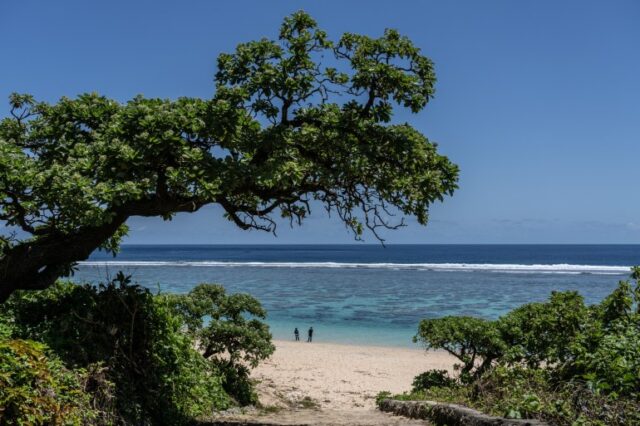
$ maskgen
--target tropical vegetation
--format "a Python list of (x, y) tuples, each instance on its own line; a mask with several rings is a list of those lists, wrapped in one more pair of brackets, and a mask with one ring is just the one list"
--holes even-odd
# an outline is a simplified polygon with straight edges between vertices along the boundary
[(110, 282), (97, 286), (59, 282), (43, 292), (16, 292), (3, 306), (0, 329), (0, 424), (135, 424), (144, 425), (188, 423), (194, 418), (236, 405), (255, 404), (257, 399), (249, 371), (274, 351), (269, 330), (263, 320), (266, 314), (256, 299), (244, 294), (227, 295), (221, 285), (201, 284), (187, 294), (153, 294), (147, 289), (131, 284), (130, 278), (120, 273)]
[(632, 268), (631, 280), (620, 281), (617, 288), (599, 304), (586, 305), (578, 292), (553, 292), (547, 302), (525, 304), (494, 321), (468, 317), (448, 317), (422, 320), (414, 340), (428, 349), (444, 350), (458, 360), (454, 376), (443, 370), (428, 371), (415, 378), (412, 393), (394, 396), (401, 399), (428, 399), (460, 403), (494, 414), (515, 418), (536, 418), (558, 425), (640, 425), (640, 267)]
[(0, 234), (0, 303), (17, 290), (40, 290), (49, 287), (97, 249), (115, 253), (127, 231), (127, 219), (137, 216), (157, 216), (169, 221), (178, 212), (194, 212), (206, 205), (216, 204), (237, 227), (275, 232), (277, 214), (294, 224), (303, 222), (313, 206), (332, 212), (359, 238), (366, 229), (382, 240), (380, 229), (402, 227), (403, 220), (393, 218), (409, 215), (426, 225), (430, 205), (457, 189), (458, 167), (437, 151), (437, 146), (408, 123), (393, 123), (394, 113), (400, 107), (417, 114), (434, 95), (435, 74), (433, 64), (411, 41), (394, 30), (386, 30), (379, 39), (350, 33), (333, 42), (308, 14), (299, 11), (284, 19), (277, 40), (264, 39), (240, 44), (234, 52), (218, 55), (215, 93), (211, 99), (183, 98), (172, 100), (136, 97), (124, 104), (91, 92), (49, 104), (26, 94), (15, 94), (10, 97), (11, 116), (0, 121), (0, 221), (9, 228)]

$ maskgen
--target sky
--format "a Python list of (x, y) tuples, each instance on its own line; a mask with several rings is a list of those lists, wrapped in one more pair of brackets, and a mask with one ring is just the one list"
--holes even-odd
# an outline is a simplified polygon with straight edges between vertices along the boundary
[[(640, 243), (640, 196), (636, 185), (640, 182), (640, 2), (634, 0), (570, 1), (474, 1), (236, 1), (232, 2), (198, 1), (23, 1), (0, 3), (0, 37), (1, 43), (0, 100), (15, 92), (32, 93), (37, 99), (54, 102), (61, 97), (94, 91), (123, 102), (138, 94), (163, 98), (186, 96), (210, 98), (214, 91), (215, 60), (219, 53), (232, 51), (238, 43), (276, 35), (283, 17), (301, 8), (310, 13), (334, 40), (346, 31), (378, 36), (388, 27), (410, 37), (435, 64), (437, 77), (436, 96), (420, 114), (401, 116), (439, 145), (439, 150), (460, 166), (460, 189), (442, 203), (432, 206), (430, 223), (426, 228), (409, 219), (407, 228), (384, 234), (388, 243)], [(168, 223), (156, 218), (131, 218), (128, 243), (209, 243), (213, 244), (354, 243), (353, 237), (338, 220), (316, 207), (302, 227), (291, 228), (283, 222), (275, 235), (253, 231), (241, 231), (222, 217), (221, 209), (212, 205), (194, 214), (181, 214)], [(0, 117), (8, 115), (8, 102), (0, 107)], [(372, 235), (366, 235), (365, 243), (377, 243)]]

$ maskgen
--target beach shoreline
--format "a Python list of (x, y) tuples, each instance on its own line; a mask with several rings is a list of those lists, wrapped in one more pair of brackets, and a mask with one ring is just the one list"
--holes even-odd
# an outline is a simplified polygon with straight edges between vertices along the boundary
[(265, 423), (285, 425), (315, 424), (320, 425), (395, 425), (400, 426), (425, 425), (426, 421), (411, 419), (382, 412), (376, 408), (375, 397), (381, 391), (399, 393), (410, 390), (414, 376), (430, 369), (452, 370), (455, 359), (446, 352), (414, 348), (322, 342), (307, 343), (304, 339), (298, 342), (291, 340), (274, 340), (276, 350), (273, 355), (252, 371), (252, 377), (255, 381), (260, 403), (258, 409), (234, 409), (216, 416), (216, 421), (227, 420), (240, 421), (244, 424)]
[(290, 407), (304, 400), (311, 401), (320, 409), (357, 410), (375, 410), (375, 397), (381, 391), (389, 391), (395, 393), (410, 391), (413, 377), (429, 369), (440, 369), (452, 371), (455, 358), (443, 351), (426, 351), (422, 349), (372, 345), (356, 345), (340, 343), (275, 340), (276, 352), (253, 371), (252, 376), (258, 383), (257, 387), (261, 404), (265, 406)]

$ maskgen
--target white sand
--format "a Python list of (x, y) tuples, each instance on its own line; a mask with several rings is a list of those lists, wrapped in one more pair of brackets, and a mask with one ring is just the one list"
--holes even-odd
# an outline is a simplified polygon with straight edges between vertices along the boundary
[(455, 359), (445, 352), (435, 351), (427, 352), (421, 349), (389, 347), (345, 345), (341, 344), (275, 341), (276, 350), (270, 359), (262, 363), (251, 375), (261, 382), (258, 387), (262, 404), (267, 405), (277, 405), (285, 401), (299, 401), (305, 397), (310, 397), (321, 407), (342, 410), (369, 410), (374, 408), (377, 393), (384, 390), (396, 393), (410, 390), (413, 379), (416, 375), (430, 369), (441, 369), (452, 370)]
[(217, 420), (229, 420), (240, 421), (244, 424), (303, 425), (399, 426), (426, 425), (426, 421), (414, 420), (381, 412), (375, 408), (375, 395), (384, 390), (396, 393), (410, 390), (413, 379), (416, 375), (429, 369), (452, 369), (454, 358), (443, 352), (427, 352), (421, 349), (333, 344), (284, 341), (275, 341), (276, 350), (272, 357), (253, 371), (252, 377), (260, 382), (257, 387), (263, 409), (257, 410), (237, 410), (218, 415)]

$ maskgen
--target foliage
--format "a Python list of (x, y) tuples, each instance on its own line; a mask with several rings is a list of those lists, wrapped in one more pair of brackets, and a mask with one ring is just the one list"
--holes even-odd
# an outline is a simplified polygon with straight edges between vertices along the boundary
[(250, 367), (256, 367), (259, 362), (269, 357), (275, 349), (271, 341), (271, 337), (268, 326), (263, 321), (266, 317), (266, 313), (258, 300), (247, 294), (237, 294), (227, 295), (221, 285), (201, 284), (193, 288), (187, 295), (170, 295), (169, 300), (175, 310), (184, 318), (187, 325), (187, 330), (199, 343), (204, 352), (205, 358), (212, 358), (219, 363), (228, 361), (235, 365), (241, 362), (247, 363)]
[(88, 257), (97, 247), (115, 253), (127, 230), (126, 221), (133, 216), (159, 216), (167, 220), (179, 212), (193, 212), (208, 204), (220, 204), (227, 218), (241, 228), (274, 231), (276, 214), (299, 224), (310, 212), (311, 202), (335, 213), (359, 239), (366, 228), (380, 238), (379, 229), (400, 227), (404, 222), (392, 220), (395, 214), (415, 216), (420, 224), (427, 224), (429, 207), (457, 189), (458, 167), (437, 152), (436, 145), (408, 123), (395, 124), (391, 121), (397, 107), (419, 113), (434, 94), (435, 77), (432, 64), (409, 39), (390, 29), (377, 39), (350, 33), (333, 42), (304, 11), (285, 18), (276, 41), (266, 39), (240, 44), (233, 53), (220, 54), (215, 78), (216, 90), (212, 99), (182, 98), (175, 100), (147, 99), (139, 96), (123, 104), (93, 93), (61, 99), (55, 104), (37, 101), (31, 95), (15, 94), (10, 97), (11, 117), (0, 121), (0, 220), (10, 229), (0, 237), (0, 302), (17, 289), (43, 289), (72, 270), (74, 263)]
[(240, 405), (256, 405), (259, 401), (253, 382), (250, 377), (250, 369), (243, 365), (236, 365), (229, 363), (222, 363), (218, 368), (222, 376), (222, 385), (227, 394), (231, 397)]
[(163, 300), (154, 298), (149, 291), (129, 283), (129, 278), (119, 273), (114, 280), (98, 287), (73, 285), (69, 283), (60, 283), (43, 292), (16, 294), (7, 304), (15, 319), (16, 336), (44, 341), (71, 367), (87, 367), (102, 363), (106, 377), (114, 383), (114, 403), (118, 414), (124, 421), (137, 424), (177, 424), (191, 417), (209, 412), (214, 409), (227, 407), (229, 400), (223, 389), (221, 373), (195, 350), (193, 338), (182, 332), (184, 322)]
[(539, 417), (542, 412), (548, 419), (553, 414), (568, 414), (571, 409), (569, 401), (558, 397), (550, 390), (548, 373), (546, 370), (525, 368), (520, 367), (508, 368), (504, 366), (497, 366), (482, 377), (474, 385), (474, 391), (476, 398), (482, 398), (482, 406), (493, 406), (492, 410), (500, 415), (512, 418), (528, 418)]
[(58, 358), (48, 353), (46, 346), (37, 342), (26, 340), (11, 340), (1, 339), (0, 344), (0, 425), (13, 424), (18, 425), (41, 424), (55, 425), (70, 424), (90, 424), (99, 414), (90, 406), (90, 398), (83, 388), (83, 372), (67, 370)]
[(427, 390), (433, 387), (451, 387), (457, 385), (457, 379), (451, 378), (446, 370), (430, 370), (416, 376), (412, 384), (412, 392), (418, 392)]
[(414, 342), (420, 342), (428, 349), (444, 349), (463, 363), (456, 366), (460, 371), (460, 380), (467, 381), (478, 376), (488, 368), (494, 360), (503, 355), (505, 347), (498, 330), (493, 322), (482, 319), (470, 317), (463, 317), (450, 316), (441, 318), (422, 320), (419, 326), (418, 334), (414, 337)]
[(584, 299), (576, 292), (559, 292), (553, 291), (548, 302), (526, 304), (504, 315), (496, 324), (502, 339), (508, 349), (505, 357), (511, 362), (525, 362), (532, 367), (536, 367), (543, 363), (565, 363), (571, 358), (571, 347), (566, 343), (576, 338), (583, 330), (589, 319), (589, 310), (584, 304)]
[[(463, 386), (451, 386), (447, 383), (437, 384), (437, 373), (428, 372), (416, 377), (413, 393), (398, 396), (402, 398), (433, 399), (469, 405), (493, 414), (517, 418), (536, 417), (558, 425), (617, 425), (640, 424), (640, 356), (640, 268), (632, 268), (632, 278), (636, 282), (621, 281), (616, 289), (598, 305), (586, 306), (582, 297), (577, 292), (553, 292), (547, 302), (527, 304), (508, 313), (494, 322), (466, 317), (448, 317), (422, 321), (415, 340), (423, 342), (427, 348), (445, 349), (463, 362), (460, 376)], [(427, 386), (415, 386), (425, 380)]]
[(13, 318), (5, 307), (5, 309), (0, 309), (0, 340), (7, 339), (13, 334), (14, 330)]
[(200, 284), (185, 295), (169, 295), (165, 296), (168, 303), (184, 320), (187, 327), (187, 331), (199, 345), (204, 357), (210, 360), (223, 375), (223, 386), (226, 392), (242, 405), (257, 403), (257, 397), (249, 378), (249, 367), (254, 368), (261, 361), (268, 358), (275, 350), (268, 327), (262, 320), (266, 317), (266, 312), (256, 299), (246, 294), (227, 295), (222, 285)]
[(637, 324), (620, 325), (612, 328), (608, 333), (603, 336), (597, 347), (593, 351), (587, 350), (577, 342), (573, 345), (575, 359), (572, 365), (574, 371), (592, 387), (599, 391), (617, 393), (636, 397), (640, 397), (640, 333)]
[(383, 401), (392, 397), (393, 396), (391, 392), (387, 391), (380, 391), (376, 396), (375, 401), (377, 406), (380, 406)]
[(570, 343), (572, 360), (563, 367), (562, 372), (565, 376), (576, 376), (586, 381), (590, 387), (600, 392), (630, 396), (636, 398), (640, 398), (640, 359), (638, 355), (640, 348), (640, 277), (638, 268), (634, 268), (632, 276), (636, 281), (635, 289), (628, 280), (620, 282), (618, 288), (593, 309), (592, 319), (583, 333)]
[(377, 399), (378, 405), (385, 397), (401, 400), (431, 400), (468, 406), (492, 415), (518, 419), (537, 418), (550, 424), (562, 426), (589, 425), (617, 425), (621, 426), (640, 424), (640, 406), (635, 399), (614, 397), (595, 393), (581, 382), (554, 382), (548, 370), (516, 366), (499, 365), (488, 370), (472, 384), (464, 386), (432, 387), (428, 389), (395, 395), (386, 392), (380, 393)]

